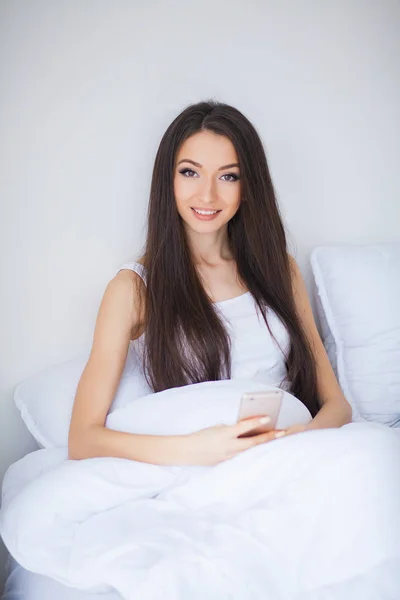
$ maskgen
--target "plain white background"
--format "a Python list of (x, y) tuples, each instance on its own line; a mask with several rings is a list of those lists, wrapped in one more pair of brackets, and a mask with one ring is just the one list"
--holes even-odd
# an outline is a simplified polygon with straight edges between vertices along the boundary
[(142, 243), (152, 167), (159, 141), (169, 123), (187, 104), (211, 97), (235, 105), (253, 122), (262, 137), (289, 238), (289, 244), (300, 265), (312, 296), (308, 256), (313, 246), (329, 244), (400, 241), (400, 34), (400, 5), (398, 0), (245, 0), (161, 1), (115, 0), (1, 0), (0, 5), (0, 96), (1, 302), (0, 478), (10, 464), (35, 447), (14, 407), (12, 397), (15, 384), (46, 366), (71, 358), (90, 346), (96, 314), (105, 286), (122, 262), (137, 255)]

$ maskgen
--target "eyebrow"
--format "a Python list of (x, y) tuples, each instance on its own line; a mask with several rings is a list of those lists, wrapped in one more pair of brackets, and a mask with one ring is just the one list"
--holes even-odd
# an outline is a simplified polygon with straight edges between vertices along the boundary
[[(177, 163), (178, 165), (183, 162), (187, 162), (190, 163), (199, 168), (203, 168), (201, 164), (189, 159), (183, 158), (185, 159), (182, 159)], [(219, 167), (219, 171), (223, 170), (228, 168), (239, 167), (239, 164), (237, 163), (232, 163), (227, 165)]]

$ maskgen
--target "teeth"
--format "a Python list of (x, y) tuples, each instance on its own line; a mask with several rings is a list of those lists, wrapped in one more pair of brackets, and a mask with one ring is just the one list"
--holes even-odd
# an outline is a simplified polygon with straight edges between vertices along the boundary
[(193, 210), (199, 214), (204, 215), (209, 215), (216, 214), (218, 212), (217, 210), (213, 211), (200, 210), (194, 209)]

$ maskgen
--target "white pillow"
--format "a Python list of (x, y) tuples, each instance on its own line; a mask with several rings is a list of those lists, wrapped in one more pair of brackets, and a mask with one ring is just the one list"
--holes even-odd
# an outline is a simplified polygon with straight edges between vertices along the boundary
[(400, 243), (387, 244), (338, 246), (323, 246), (315, 248), (310, 255), (311, 265), (316, 285), (316, 307), (320, 320), (324, 344), (344, 394), (353, 407), (353, 420), (367, 420), (393, 426), (400, 426)]
[[(118, 389), (108, 415), (106, 423), (109, 427), (116, 423), (126, 423), (125, 419), (120, 420), (121, 415), (127, 415), (127, 421), (135, 425), (131, 432), (144, 433), (165, 434), (165, 425), (172, 414), (170, 435), (195, 431), (197, 423), (203, 423), (204, 427), (215, 424), (220, 416), (220, 422), (225, 422), (227, 415), (232, 423), (236, 421), (239, 399), (243, 392), (278, 388), (252, 380), (239, 379), (209, 382), (176, 388), (153, 394), (138, 368), (138, 362), (132, 345)], [(76, 389), (89, 355), (88, 353), (72, 360), (48, 368), (18, 384), (13, 397), (25, 424), (41, 448), (68, 446), (68, 432)], [(311, 418), (309, 411), (297, 398), (285, 391), (277, 427), (282, 428), (294, 423), (307, 423)], [(184, 398), (184, 419), (180, 421), (178, 417), (182, 409), (181, 398)], [(217, 401), (213, 392), (216, 388), (221, 391)]]
[[(16, 386), (14, 393), (14, 401), (25, 424), (41, 448), (58, 447), (64, 447), (68, 445), (68, 434), (74, 400), (78, 383), (89, 356), (89, 352), (63, 363), (48, 367), (37, 374), (28, 378)], [(137, 366), (138, 362), (135, 352), (135, 344), (131, 343), (119, 386), (110, 409), (112, 411), (127, 404), (133, 399), (150, 394), (151, 390)]]
[[(165, 435), (185, 435), (206, 427), (210, 427), (219, 423), (232, 424), (236, 423), (238, 415), (240, 400), (243, 393), (261, 390), (275, 390), (280, 388), (250, 379), (232, 379), (199, 383), (166, 390), (135, 400), (124, 407), (118, 409), (109, 414), (106, 421), (106, 426), (111, 429), (140, 434)], [(284, 390), (284, 394), (277, 422), (277, 428), (284, 428), (294, 424), (306, 424), (311, 421), (311, 414), (304, 404), (294, 396)]]

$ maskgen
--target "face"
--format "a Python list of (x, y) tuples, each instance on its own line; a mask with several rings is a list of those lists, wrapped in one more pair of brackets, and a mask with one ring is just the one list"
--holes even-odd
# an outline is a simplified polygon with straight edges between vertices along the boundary
[(225, 226), (238, 210), (240, 203), (240, 174), (237, 155), (233, 144), (227, 137), (208, 131), (203, 131), (190, 136), (181, 146), (176, 158), (174, 178), (174, 192), (178, 212), (188, 228), (199, 233), (207, 233), (214, 232)]

